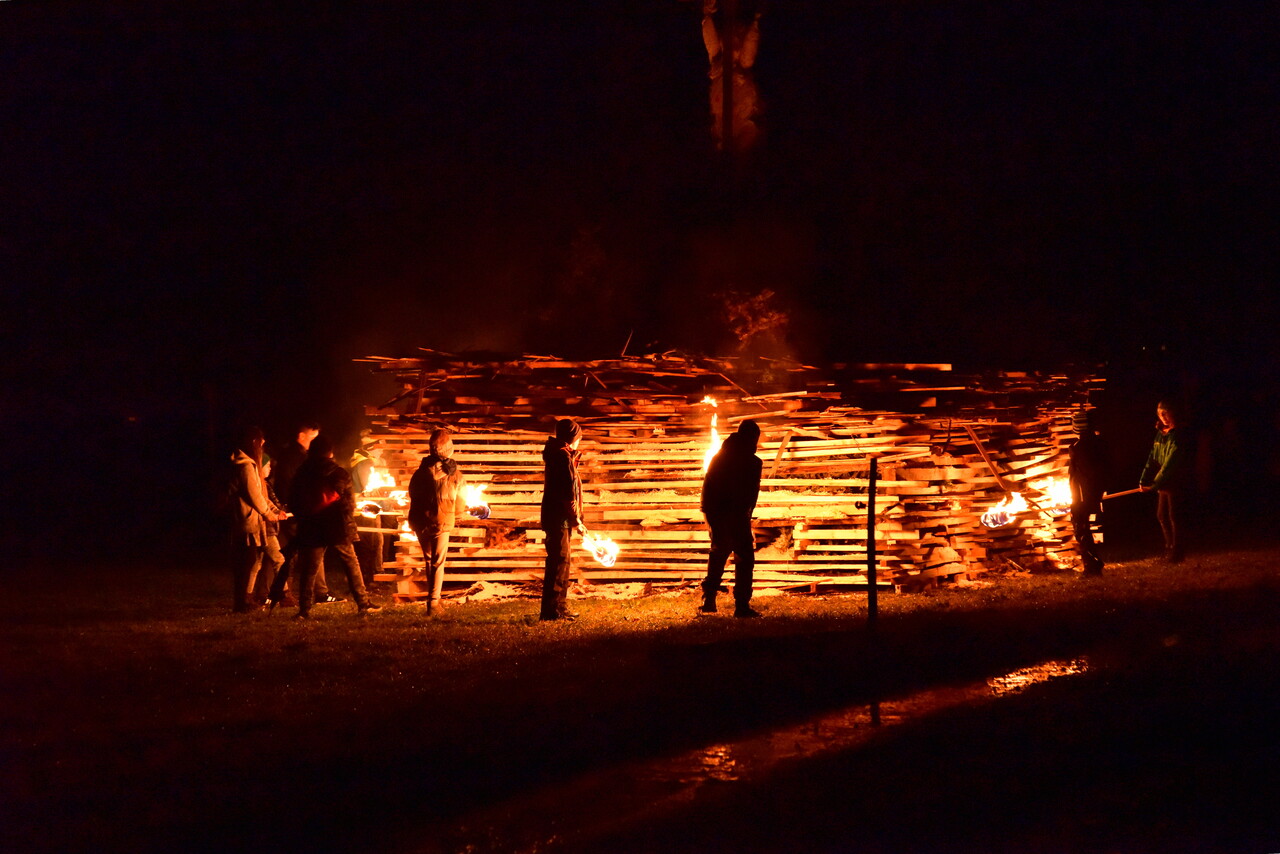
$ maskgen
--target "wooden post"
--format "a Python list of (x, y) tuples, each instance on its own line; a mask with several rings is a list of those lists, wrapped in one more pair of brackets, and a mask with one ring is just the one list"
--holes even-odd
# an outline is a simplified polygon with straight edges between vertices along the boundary
[(733, 87), (738, 0), (722, 0), (723, 22), (721, 41), (722, 83), (722, 141), (725, 161), (732, 165), (734, 158)]
[(878, 472), (878, 458), (871, 455), (869, 474), (867, 518), (867, 569), (868, 591), (868, 629), (874, 632), (878, 608), (876, 576), (876, 494)]

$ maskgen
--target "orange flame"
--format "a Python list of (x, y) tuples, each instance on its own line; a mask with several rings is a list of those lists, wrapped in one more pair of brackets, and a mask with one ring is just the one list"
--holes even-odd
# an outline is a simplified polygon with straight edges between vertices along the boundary
[[(711, 419), (709, 434), (709, 444), (704, 456), (702, 469), (705, 474), (708, 470), (712, 460), (721, 448), (722, 440), (717, 429), (718, 414), (713, 412)], [(717, 401), (709, 396), (705, 396), (702, 403), (710, 404), (713, 408), (717, 407)]]
[(1050, 477), (1036, 481), (1031, 484), (1032, 488), (1042, 493), (1046, 500), (1042, 503), (1042, 508), (1058, 516), (1070, 509), (1072, 502), (1072, 494), (1069, 480), (1065, 478), (1054, 478)]
[(462, 497), (468, 512), (474, 517), (482, 519), (488, 518), (490, 514), (490, 506), (484, 498), (483, 493), (488, 484), (464, 484), (462, 488)]
[(407, 520), (400, 525), (398, 531), (400, 537), (406, 541), (417, 542), (419, 541), (418, 537), (412, 530)]
[(981, 524), (989, 528), (998, 528), (1009, 524), (1015, 520), (1017, 514), (1030, 508), (1021, 493), (1009, 493), (1000, 503), (980, 517)]
[(619, 545), (611, 539), (586, 532), (582, 538), (582, 546), (590, 551), (597, 562), (606, 567), (612, 567), (616, 562), (620, 549)]
[(377, 489), (394, 487), (397, 485), (395, 480), (387, 470), (373, 466), (370, 471), (365, 486), (365, 491), (371, 491)]

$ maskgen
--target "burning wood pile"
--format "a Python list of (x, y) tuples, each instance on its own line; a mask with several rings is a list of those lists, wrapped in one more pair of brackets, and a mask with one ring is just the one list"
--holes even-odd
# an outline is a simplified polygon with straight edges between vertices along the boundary
[[(577, 568), (591, 581), (687, 581), (702, 577), (709, 539), (698, 508), (703, 470), (721, 437), (749, 417), (761, 426), (762, 488), (755, 515), (758, 542), (756, 587), (809, 587), (866, 583), (868, 474), (870, 458), (878, 458), (876, 552), (878, 580), (901, 589), (974, 576), (997, 568), (1069, 567), (1075, 560), (1064, 491), (1072, 415), (1103, 382), (1092, 374), (956, 373), (946, 364), (837, 365), (826, 371), (796, 363), (694, 357), (674, 353), (584, 361), (537, 356), (456, 355), (428, 350), (413, 358), (369, 358), (374, 370), (391, 374), (403, 388), (397, 396), (368, 410), (387, 483), (376, 496), (404, 490), (436, 426), (452, 429), (456, 458), (485, 508), (464, 516), (451, 541), (447, 578), (461, 582), (540, 579), (544, 555), (538, 521), (543, 472), (541, 449), (555, 418), (572, 417), (584, 428), (581, 471), (587, 526), (594, 536), (613, 542), (596, 564), (580, 552)], [(417, 596), (411, 575), (423, 565), (418, 545), (402, 537), (385, 580), (397, 580), (402, 598)]]

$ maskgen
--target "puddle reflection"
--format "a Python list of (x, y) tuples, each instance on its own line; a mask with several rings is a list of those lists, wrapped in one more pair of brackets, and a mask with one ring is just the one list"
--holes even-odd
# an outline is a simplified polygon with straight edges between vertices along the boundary
[[(592, 773), (567, 784), (525, 796), (471, 817), (456, 829), (468, 840), (459, 847), (466, 851), (545, 851), (562, 842), (643, 819), (667, 808), (695, 800), (702, 787), (760, 779), (782, 764), (858, 747), (885, 728), (969, 704), (988, 702), (1016, 694), (1033, 685), (1087, 672), (1090, 667), (1087, 657), (1047, 662), (969, 684), (930, 689), (905, 698), (853, 707), (731, 743), (714, 744), (685, 754)], [(588, 792), (593, 805), (588, 814), (564, 804), (580, 804)]]

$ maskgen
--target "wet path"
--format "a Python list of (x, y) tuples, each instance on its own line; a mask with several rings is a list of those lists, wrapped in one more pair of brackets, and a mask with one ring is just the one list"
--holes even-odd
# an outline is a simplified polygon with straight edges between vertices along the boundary
[(757, 781), (786, 764), (860, 747), (889, 727), (960, 707), (993, 702), (1038, 683), (1087, 673), (1091, 665), (1086, 657), (1046, 662), (995, 677), (962, 685), (929, 689), (907, 697), (868, 705), (863, 704), (823, 715), (803, 723), (767, 731), (738, 741), (714, 744), (679, 755), (609, 768), (478, 811), (409, 851), (538, 852), (573, 846), (658, 817), (671, 810), (695, 802), (700, 795), (717, 787)]

